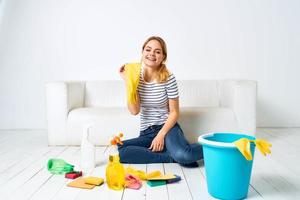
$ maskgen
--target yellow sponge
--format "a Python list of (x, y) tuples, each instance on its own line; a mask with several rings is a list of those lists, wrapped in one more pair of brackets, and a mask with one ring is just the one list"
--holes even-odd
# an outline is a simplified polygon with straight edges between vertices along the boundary
[(99, 185), (103, 184), (104, 180), (103, 178), (93, 177), (88, 177), (84, 178), (86, 184), (95, 185), (99, 186)]

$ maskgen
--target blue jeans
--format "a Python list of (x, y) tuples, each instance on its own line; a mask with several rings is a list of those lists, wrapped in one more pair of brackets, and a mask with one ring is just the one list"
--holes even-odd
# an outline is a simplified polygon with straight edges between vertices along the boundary
[(149, 127), (145, 130), (141, 131), (139, 137), (123, 141), (123, 145), (118, 147), (120, 158), (121, 163), (136, 163), (140, 164), (147, 163), (169, 163), (176, 162), (182, 164), (187, 164), (192, 163), (203, 158), (202, 146), (197, 143), (193, 144), (189, 144), (184, 135), (178, 123), (176, 123), (169, 131), (165, 137), (164, 149), (160, 152), (153, 152), (147, 148), (149, 148), (153, 140), (163, 126), (164, 125), (154, 125)]

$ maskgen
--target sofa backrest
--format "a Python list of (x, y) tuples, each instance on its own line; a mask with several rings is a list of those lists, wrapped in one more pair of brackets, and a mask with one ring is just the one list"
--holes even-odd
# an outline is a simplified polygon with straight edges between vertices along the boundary
[(218, 107), (219, 105), (219, 101), (218, 86), (217, 81), (211, 80), (179, 80), (178, 82), (177, 80), (179, 90), (180, 102), (180, 107)]
[[(179, 89), (180, 103), (180, 107), (218, 107), (220, 103), (219, 102), (219, 93), (218, 82), (213, 80), (181, 80), (177, 81)], [(88, 107), (100, 106), (101, 107), (126, 107), (126, 89), (123, 81), (108, 81), (90, 81), (86, 82), (85, 89), (85, 106)]]
[(118, 81), (108, 80), (110, 81), (104, 80), (106, 81), (90, 81), (86, 82), (85, 91), (85, 106), (88, 107), (96, 107), (94, 106), (101, 107), (126, 107), (126, 89), (123, 81)]

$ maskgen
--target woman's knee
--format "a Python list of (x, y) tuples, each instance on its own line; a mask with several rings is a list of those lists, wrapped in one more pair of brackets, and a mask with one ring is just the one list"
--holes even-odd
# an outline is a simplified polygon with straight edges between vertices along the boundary
[(192, 157), (191, 159), (191, 155), (186, 152), (185, 152), (181, 150), (177, 150), (173, 155), (174, 156), (172, 156), (174, 160), (178, 163), (185, 164), (190, 163), (194, 161)]
[(121, 164), (122, 163), (127, 163), (128, 158), (127, 147), (119, 147), (118, 150)]
[(166, 142), (172, 143), (177, 140), (179, 139), (180, 140), (184, 137), (183, 133), (179, 125), (177, 124), (175, 124), (169, 131), (165, 138)]

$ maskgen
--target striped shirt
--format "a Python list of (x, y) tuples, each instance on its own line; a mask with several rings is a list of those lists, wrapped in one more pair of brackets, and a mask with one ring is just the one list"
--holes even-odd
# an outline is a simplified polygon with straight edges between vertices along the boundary
[(158, 83), (152, 82), (151, 83), (144, 81), (143, 76), (143, 72), (141, 72), (140, 81), (138, 86), (138, 90), (140, 101), (141, 108), (140, 119), (140, 129), (141, 131), (146, 129), (150, 126), (155, 125), (161, 125), (165, 123), (169, 115), (169, 106), (168, 99), (173, 99), (179, 97), (177, 83), (175, 77), (171, 73), (166, 82), (162, 83)]

